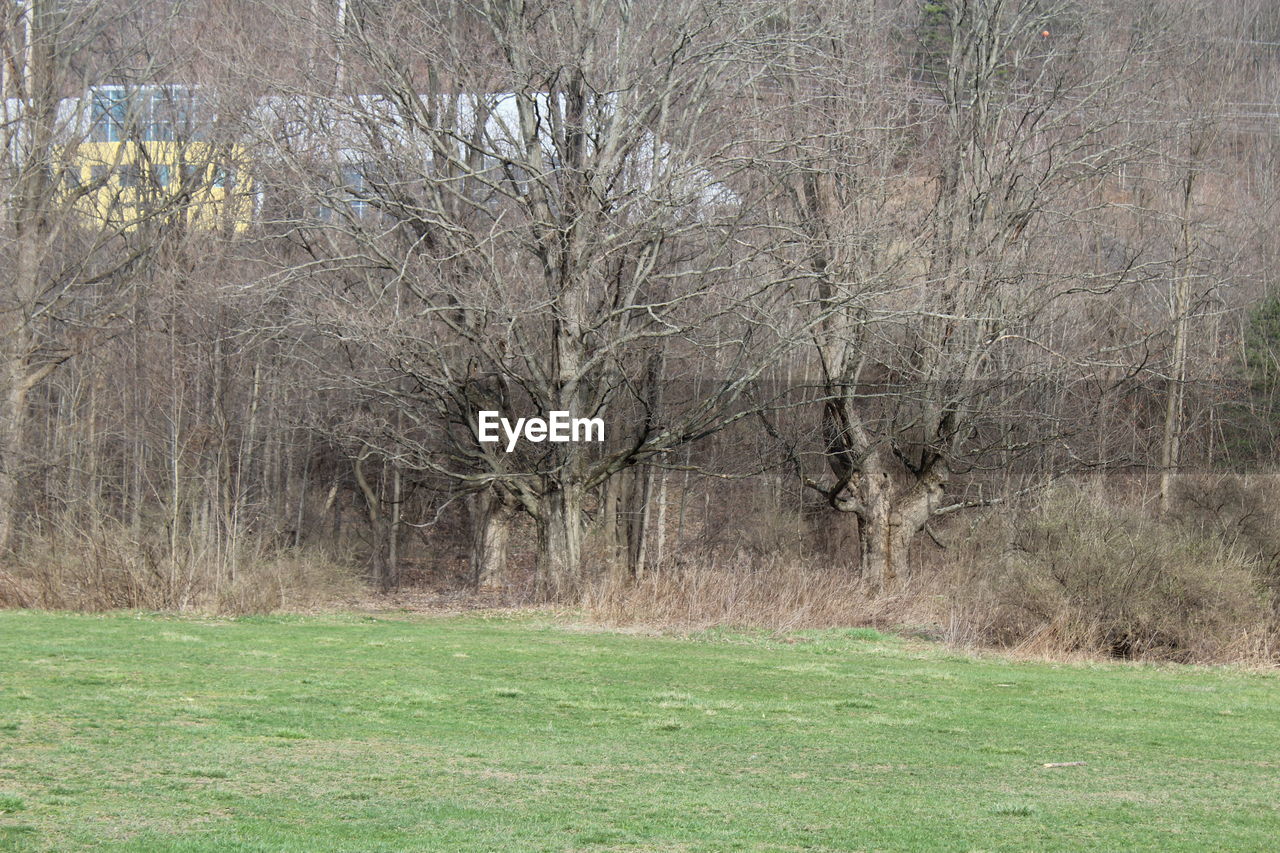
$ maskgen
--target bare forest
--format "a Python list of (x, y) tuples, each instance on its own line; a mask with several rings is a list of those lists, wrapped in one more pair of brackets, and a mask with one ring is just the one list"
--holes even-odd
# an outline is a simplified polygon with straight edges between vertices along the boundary
[[(0, 5), (0, 186), (0, 606), (255, 612), (292, 607), (565, 605), (617, 624), (765, 626), (890, 625), (953, 642), (1054, 653), (1188, 660), (1280, 661), (1280, 286), (1270, 274), (1280, 255), (1280, 7), (1264, 0), (218, 0), (10, 0)], [(481, 442), (479, 411), (526, 417), (561, 411), (604, 421), (603, 442)]]

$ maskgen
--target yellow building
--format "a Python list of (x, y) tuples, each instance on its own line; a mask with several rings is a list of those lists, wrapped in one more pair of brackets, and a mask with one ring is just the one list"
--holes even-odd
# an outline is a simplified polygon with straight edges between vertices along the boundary
[(103, 86), (89, 90), (88, 128), (81, 141), (68, 150), (64, 172), (68, 192), (74, 195), (76, 208), (100, 224), (131, 231), (152, 221), (163, 225), (181, 221), (195, 228), (245, 231), (253, 218), (256, 200), (244, 146), (211, 142), (203, 132), (198, 99), (190, 88), (174, 86)]

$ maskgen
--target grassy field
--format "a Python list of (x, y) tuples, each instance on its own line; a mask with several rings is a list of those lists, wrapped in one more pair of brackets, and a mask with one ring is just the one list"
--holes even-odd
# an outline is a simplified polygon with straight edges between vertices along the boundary
[[(1273, 676), (1192, 668), (1045, 665), (968, 657), (866, 631), (805, 633), (786, 642), (728, 634), (679, 639), (592, 632), (534, 615), (496, 618), (286, 617), (232, 621), (2, 612), (0, 621), (0, 849), (223, 850), (723, 850), (1274, 849), (1280, 834), (1280, 680)], [(1079, 761), (1086, 765), (1046, 769), (1045, 763)]]

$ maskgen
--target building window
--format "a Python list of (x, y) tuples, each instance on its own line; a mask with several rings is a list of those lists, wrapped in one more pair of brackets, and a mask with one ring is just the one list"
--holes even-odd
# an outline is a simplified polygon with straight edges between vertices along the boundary
[(129, 137), (146, 141), (172, 141), (179, 138), (193, 138), (193, 126), (194, 98), (190, 89), (183, 86), (147, 86), (129, 87), (112, 85), (91, 88), (91, 142), (120, 142)]
[(151, 91), (144, 96), (145, 105), (145, 112), (142, 120), (144, 124), (144, 139), (148, 141), (174, 141), (175, 135), (176, 117), (174, 111), (174, 103), (159, 91)]
[(369, 208), (367, 183), (363, 169), (356, 167), (348, 167), (343, 170), (343, 179), (345, 187), (350, 196), (349, 203), (351, 210), (357, 215), (363, 216)]
[(148, 87), (146, 98), (147, 125), (146, 130), (146, 139), (154, 141), (172, 141), (176, 139), (193, 139), (192, 119), (194, 98), (189, 89), (179, 86)]
[(127, 108), (127, 94), (122, 86), (97, 87), (92, 91), (91, 112), (91, 130), (90, 139), (94, 142), (120, 142), (124, 137)]

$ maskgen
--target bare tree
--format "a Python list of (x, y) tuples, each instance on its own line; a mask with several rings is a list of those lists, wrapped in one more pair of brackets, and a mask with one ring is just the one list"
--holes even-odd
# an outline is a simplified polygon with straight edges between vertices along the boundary
[[(1101, 272), (1061, 251), (1076, 213), (1095, 203), (1088, 194), (1126, 149), (1120, 97), (1131, 54), (1142, 45), (1111, 41), (1106, 52), (1091, 48), (1110, 37), (1074, 4), (960, 1), (932, 4), (922, 18), (894, 17), (868, 3), (849, 27), (835, 15), (805, 35), (784, 98), (799, 106), (779, 130), (797, 126), (783, 197), (797, 236), (778, 256), (812, 284), (805, 303), (821, 312), (813, 339), (822, 401), (822, 436), (830, 477), (816, 479), (797, 458), (803, 480), (857, 520), (863, 573), (874, 588), (886, 586), (904, 565), (910, 545), (931, 519), (975, 504), (975, 498), (944, 499), (949, 485), (995, 447), (1024, 451), (1001, 425), (1001, 410), (1029, 401), (1039, 375), (1063, 367), (1068, 354), (1054, 339), (1069, 294), (1112, 287), (1132, 272), (1132, 256)], [(889, 54), (896, 36), (915, 35), (914, 70), (904, 75), (894, 61), (871, 60)], [(1052, 442), (1056, 431), (1042, 426), (1036, 443)]]
[[(517, 505), (535, 520), (539, 534), (540, 582), (549, 595), (572, 591), (581, 580), (587, 500), (619, 472), (703, 436), (739, 415), (734, 405), (780, 343), (768, 314), (769, 289), (745, 273), (750, 266), (736, 238), (751, 207), (728, 185), (730, 128), (718, 113), (720, 94), (750, 71), (740, 48), (742, 18), (723, 3), (574, 4), (549, 6), (495, 1), (475, 8), (448, 4), (388, 3), (347, 22), (334, 38), (345, 59), (344, 92), (307, 91), (284, 107), (274, 144), (291, 183), (303, 187), (322, 215), (294, 232), (314, 266), (301, 267), (327, 288), (320, 328), (361, 354), (355, 382), (395, 415), (380, 418), (381, 448), (398, 464), (489, 495), (476, 498), (477, 547), (495, 550), (503, 534), (488, 529)], [(491, 408), (523, 416), (562, 411), (609, 421), (606, 445), (563, 443), (512, 452), (476, 441), (476, 410)], [(700, 371), (718, 375), (696, 399), (670, 389)], [(481, 576), (493, 559), (475, 558)], [(306, 127), (289, 141), (287, 127)]]

